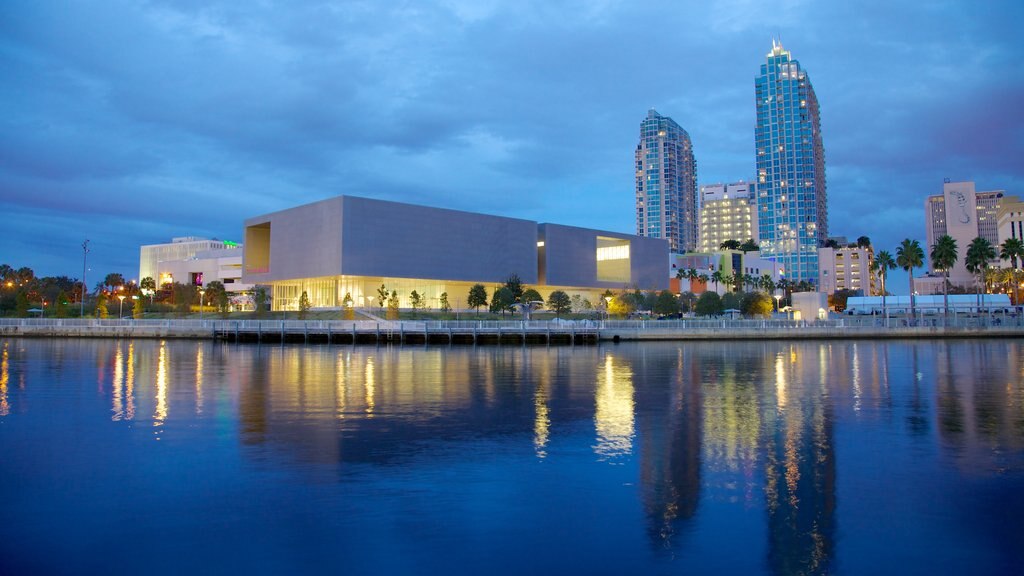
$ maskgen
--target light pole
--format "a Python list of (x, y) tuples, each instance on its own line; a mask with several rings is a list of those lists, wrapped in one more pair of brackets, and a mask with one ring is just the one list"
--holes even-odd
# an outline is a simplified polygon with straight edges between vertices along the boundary
[(204, 303), (205, 289), (201, 288), (199, 291), (201, 299), (200, 308), (200, 320), (202, 320), (203, 316), (203, 309)]
[(42, 307), (40, 313), (40, 318), (43, 318), (45, 314), (45, 310), (46, 302), (45, 300), (42, 300)]
[(780, 306), (780, 303), (782, 296), (778, 294), (775, 294), (774, 297), (776, 301), (776, 311), (778, 314)]
[(606, 312), (606, 320), (611, 318), (610, 317), (610, 303), (612, 300), (612, 296), (605, 296), (604, 299), (606, 302), (605, 310)]
[(123, 303), (126, 297), (125, 295), (121, 294), (120, 293), (117, 297), (119, 300), (119, 320), (122, 319), (123, 315)]
[(84, 317), (84, 307), (87, 290), (86, 277), (87, 255), (89, 251), (88, 246), (89, 240), (87, 239), (82, 243), (83, 253), (83, 267), (82, 290), (81, 296), (80, 317)]

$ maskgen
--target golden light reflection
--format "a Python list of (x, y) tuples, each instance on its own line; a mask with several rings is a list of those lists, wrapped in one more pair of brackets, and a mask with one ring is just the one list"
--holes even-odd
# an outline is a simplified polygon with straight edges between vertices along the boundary
[(134, 395), (135, 363), (135, 347), (134, 342), (130, 342), (128, 346), (128, 351), (126, 364), (125, 387), (125, 404), (124, 419), (133, 420), (135, 413)]
[(121, 343), (118, 342), (115, 352), (113, 380), (112, 385), (112, 421), (118, 421), (122, 419), (124, 415), (124, 401), (123, 397), (124, 373), (124, 357)]
[(783, 355), (780, 352), (776, 357), (775, 367), (776, 377), (776, 393), (777, 407), (784, 410), (787, 401), (786, 394), (787, 383), (786, 378), (786, 367)]
[(336, 361), (336, 381), (335, 385), (336, 391), (336, 415), (338, 419), (344, 419), (347, 406), (346, 395), (347, 397), (347, 386), (346, 375), (348, 367), (348, 360), (346, 352), (339, 352)]
[(549, 437), (550, 418), (549, 417), (547, 384), (544, 382), (539, 382), (536, 388), (534, 402), (535, 410), (534, 433), (534, 443), (536, 455), (540, 458), (546, 457), (546, 447)]
[(196, 352), (196, 363), (195, 380), (196, 384), (195, 391), (195, 411), (197, 415), (202, 414), (203, 408), (203, 362), (204, 358), (203, 353), (203, 344), (198, 344)]
[(631, 453), (634, 433), (634, 396), (633, 373), (628, 365), (616, 365), (613, 355), (609, 354), (605, 356), (603, 379), (596, 388), (595, 398), (596, 404), (595, 419), (597, 445), (593, 448), (597, 454), (606, 457), (614, 457)]
[(2, 353), (0, 356), (0, 416), (4, 416), (8, 415), (10, 410), (8, 398), (9, 368), (9, 361), (8, 342), (4, 342)]
[(855, 341), (852, 345), (852, 367), (851, 365), (853, 391), (854, 399), (853, 408), (855, 412), (861, 411), (862, 397), (862, 388), (860, 372), (860, 367), (859, 348)]
[(168, 370), (167, 350), (165, 341), (161, 341), (158, 360), (157, 375), (156, 405), (154, 416), (154, 426), (161, 427), (167, 416), (168, 411), (166, 399), (166, 394)]
[(373, 417), (373, 414), (375, 406), (375, 385), (374, 362), (372, 357), (368, 357), (365, 369), (365, 402), (366, 406), (365, 411), (369, 417)]

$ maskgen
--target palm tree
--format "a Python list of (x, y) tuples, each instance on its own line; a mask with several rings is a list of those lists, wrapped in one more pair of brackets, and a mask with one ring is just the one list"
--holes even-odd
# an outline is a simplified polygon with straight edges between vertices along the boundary
[(980, 312), (982, 303), (981, 284), (990, 260), (996, 259), (996, 252), (994, 248), (987, 239), (981, 237), (977, 237), (969, 244), (966, 254), (965, 263), (968, 271), (978, 276), (979, 287), (978, 300), (978, 311)]
[(732, 239), (724, 241), (720, 245), (720, 250), (739, 250), (741, 245), (740, 241)]
[(896, 263), (908, 273), (910, 293), (911, 314), (912, 318), (915, 314), (914, 284), (912, 272), (914, 268), (923, 266), (924, 253), (918, 241), (905, 238), (897, 249), (897, 254)]
[(879, 276), (881, 284), (881, 289), (883, 309), (883, 315), (886, 315), (886, 290), (885, 285), (888, 271), (897, 268), (897, 265), (891, 254), (888, 251), (882, 250), (876, 254), (871, 266), (872, 272), (876, 272)]
[(715, 284), (715, 292), (717, 293), (718, 286), (719, 282), (723, 281), (723, 275), (721, 270), (716, 270), (711, 274), (711, 279)]
[(947, 234), (940, 237), (932, 247), (930, 257), (934, 268), (942, 270), (944, 275), (944, 302), (945, 314), (948, 318), (949, 313), (948, 300), (948, 285), (949, 269), (953, 267), (958, 259), (957, 246), (956, 240)]
[(766, 273), (767, 274), (763, 274), (760, 280), (760, 287), (769, 295), (775, 291), (776, 286), (771, 275)]
[(1009, 260), (1011, 265), (1011, 277), (1010, 281), (1013, 287), (1014, 301), (1014, 306), (1019, 305), (1017, 273), (1018, 273), (1018, 261), (1024, 261), (1024, 240), (1017, 238), (1007, 238), (1001, 246), (1000, 259)]

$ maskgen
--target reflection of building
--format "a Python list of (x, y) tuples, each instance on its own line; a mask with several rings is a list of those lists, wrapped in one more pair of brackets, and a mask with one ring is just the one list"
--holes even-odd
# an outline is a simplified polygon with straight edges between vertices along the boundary
[[(171, 278), (161, 265), (162, 262), (179, 262), (194, 259), (198, 253), (214, 250), (220, 250), (236, 248), (237, 244), (227, 241), (194, 237), (179, 237), (172, 239), (171, 243), (148, 245), (143, 245), (140, 250), (140, 260), (139, 281), (148, 277), (152, 278), (156, 281), (158, 286), (165, 283), (160, 277)], [(172, 281), (183, 283), (189, 283), (192, 279), (175, 277)]]
[(636, 209), (637, 235), (668, 240), (671, 251), (681, 252), (695, 249), (698, 240), (697, 187), (696, 164), (689, 134), (669, 117), (662, 116), (651, 108), (641, 125), (639, 142), (636, 152)]
[(274, 309), (296, 309), (301, 293), (306, 292), (313, 307), (338, 307), (348, 293), (357, 306), (370, 305), (381, 285), (398, 292), (402, 306), (409, 306), (411, 291), (417, 291), (431, 307), (437, 307), (437, 300), (445, 291), (453, 305), (477, 282), (489, 287), (503, 282), (514, 273), (526, 284), (544, 287), (544, 298), (555, 288), (597, 299), (602, 291), (630, 286), (658, 290), (666, 288), (665, 265), (668, 244), (663, 240), (510, 218), (347, 196), (338, 197), (248, 219), (245, 223), (244, 282), (272, 285)]
[(872, 247), (846, 246), (836, 249), (825, 247), (818, 249), (819, 269), (819, 290), (826, 294), (832, 294), (840, 290), (861, 291), (865, 297), (875, 293), (875, 278), (870, 269), (874, 254)]
[(738, 183), (705, 185), (701, 187), (701, 201), (698, 252), (712, 252), (718, 250), (724, 241), (735, 240), (741, 243), (751, 239), (756, 243), (758, 239), (757, 212), (755, 202), (756, 184), (741, 182)]
[[(975, 182), (945, 182), (943, 186), (943, 194), (930, 196), (925, 200), (927, 245), (922, 248), (927, 255), (939, 237), (947, 234), (956, 240), (959, 258), (949, 273), (949, 280), (951, 284), (968, 287), (973, 285), (974, 276), (967, 271), (965, 254), (972, 240), (977, 237), (985, 238), (994, 246), (999, 244), (997, 217), (998, 204), (1004, 195), (1003, 191), (975, 192)], [(930, 262), (930, 272), (939, 272)]]
[(758, 223), (760, 231), (760, 245), (764, 257), (777, 260), (786, 271), (787, 278), (794, 281), (816, 280), (818, 272), (817, 249), (824, 244), (828, 234), (826, 195), (825, 162), (820, 123), (818, 102), (808, 75), (781, 45), (773, 41), (772, 49), (755, 80), (756, 106), (755, 144), (756, 150)]

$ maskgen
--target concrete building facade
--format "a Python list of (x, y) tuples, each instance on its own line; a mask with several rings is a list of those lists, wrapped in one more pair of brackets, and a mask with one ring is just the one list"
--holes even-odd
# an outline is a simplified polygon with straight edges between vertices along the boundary
[(998, 240), (1000, 245), (1008, 239), (1019, 239), (1024, 240), (1024, 204), (1018, 196), (1013, 196), (1005, 195), (1000, 201), (996, 211), (997, 232)]
[(652, 108), (641, 124), (639, 143), (635, 153), (636, 199), (636, 229), (639, 236), (664, 239), (669, 242), (670, 250), (679, 252), (695, 250), (698, 239), (698, 207), (696, 163), (690, 138), (687, 132), (670, 118), (659, 114)]
[(873, 249), (869, 247), (846, 246), (836, 249), (827, 247), (819, 248), (819, 291), (829, 295), (841, 290), (852, 290), (861, 291), (862, 295), (867, 296), (873, 295), (876, 291), (876, 276), (870, 272), (874, 254)]
[[(926, 234), (927, 245), (922, 247), (927, 254), (940, 236), (948, 234), (956, 240), (958, 251), (958, 260), (949, 273), (950, 284), (973, 286), (974, 276), (967, 271), (965, 261), (966, 251), (972, 240), (977, 237), (986, 238), (994, 247), (1000, 243), (997, 213), (1000, 201), (1005, 197), (1002, 190), (982, 192), (975, 191), (975, 182), (965, 181), (963, 182), (944, 182), (942, 194), (929, 196), (925, 200)], [(940, 273), (929, 261), (930, 273)], [(994, 266), (999, 262), (993, 261)]]
[(729, 184), (714, 184), (701, 186), (701, 200), (698, 251), (707, 252), (718, 250), (723, 242), (730, 240), (737, 240), (741, 243), (752, 238), (755, 243), (760, 239), (757, 224), (756, 195), (756, 184), (743, 182)]
[(484, 283), (489, 295), (511, 275), (516, 274), (526, 286), (537, 288), (546, 300), (553, 289), (595, 298), (606, 289), (619, 290), (628, 287), (659, 290), (668, 287), (664, 272), (669, 243), (663, 240), (489, 215), (348, 196), (341, 196), (245, 220), (244, 282), (272, 286), (274, 310), (296, 309), (302, 292), (306, 292), (314, 308), (339, 308), (347, 294), (357, 306), (375, 306), (378, 287), (398, 293), (401, 307), (408, 307), (412, 290), (424, 297), (428, 307), (437, 308), (442, 293), (446, 293), (451, 306), (464, 308), (470, 286)]

